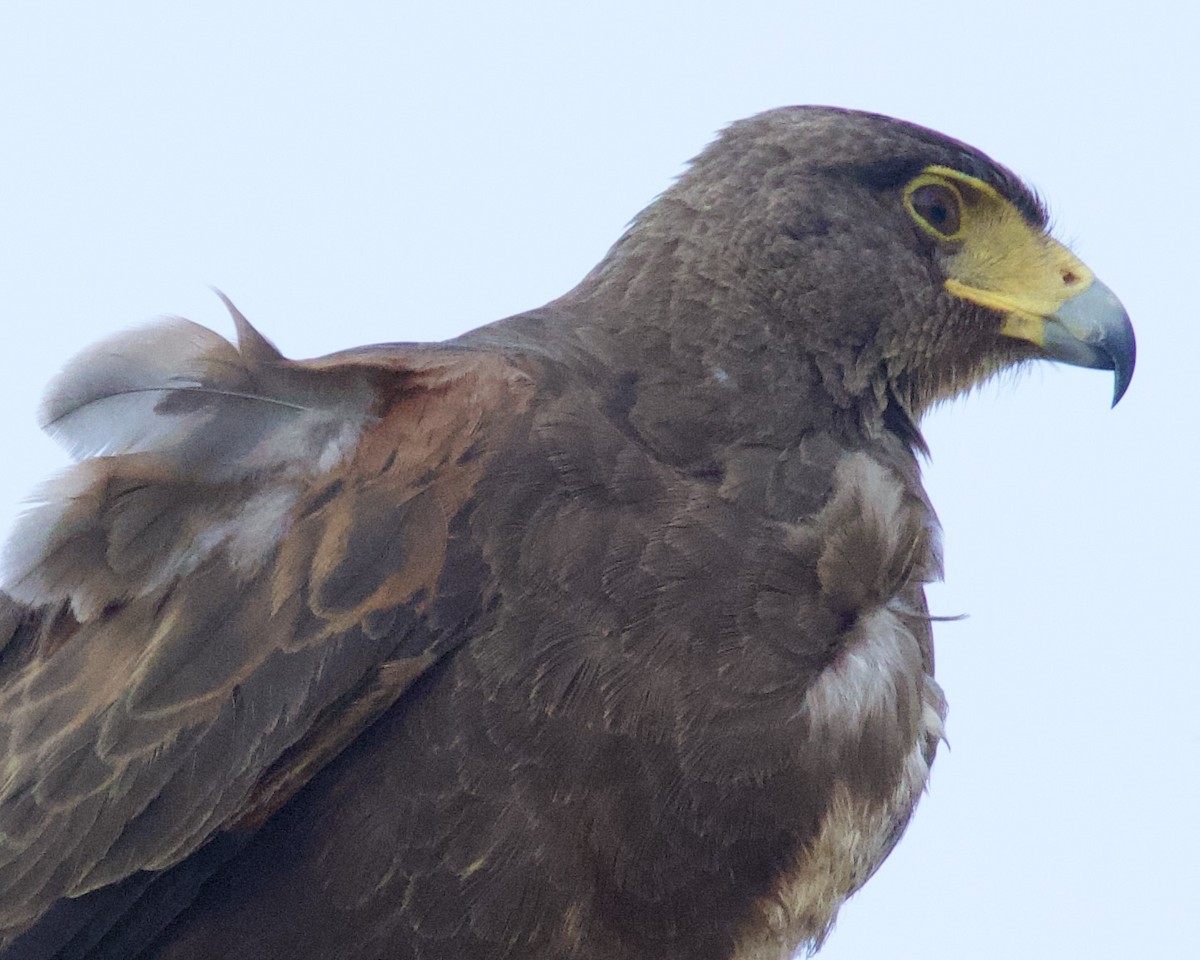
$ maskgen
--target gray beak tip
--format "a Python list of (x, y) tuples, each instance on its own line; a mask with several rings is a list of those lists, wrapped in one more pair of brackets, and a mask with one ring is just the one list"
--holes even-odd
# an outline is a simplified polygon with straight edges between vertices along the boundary
[(1125, 396), (1133, 376), (1136, 359), (1136, 338), (1126, 310), (1109, 288), (1097, 279), (1086, 290), (1064, 303), (1047, 324), (1045, 348), (1047, 357), (1074, 365), (1109, 370), (1114, 372), (1113, 407)]

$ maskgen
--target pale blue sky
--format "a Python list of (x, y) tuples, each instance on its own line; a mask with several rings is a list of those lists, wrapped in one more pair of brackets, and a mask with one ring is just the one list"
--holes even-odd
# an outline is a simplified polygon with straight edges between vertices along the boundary
[(0, 484), (0, 523), (6, 528), (21, 497), (64, 461), (32, 424), (42, 385), (71, 354), (95, 338), (168, 312), (231, 329), (207, 283), (222, 287), (287, 354), (303, 357), (371, 341), (437, 339), (543, 302), (574, 286), (623, 228), (726, 121), (785, 103), (832, 103), (903, 116), (973, 143), (1026, 176), (1048, 199), (1064, 238), (1124, 300), (1139, 332), (1139, 371), (1122, 406), (1109, 412), (1109, 376), (1047, 366), (958, 402), (929, 418), (927, 483), (946, 529), (947, 583), (931, 592), (936, 613), (971, 615), (937, 629), (939, 677), (950, 699), (949, 739), (915, 823), (893, 857), (843, 915), (821, 958), (1193, 958), (1200, 940), (1198, 648), (1193, 603), (1199, 576), (1193, 371), (1200, 349), (1195, 301), (1198, 203), (1197, 7), (1181, 2), (833, 3), (233, 3), (48, 3), (7, 3), (0, 15), (0, 298), (5, 336), (0, 373), (8, 455)]

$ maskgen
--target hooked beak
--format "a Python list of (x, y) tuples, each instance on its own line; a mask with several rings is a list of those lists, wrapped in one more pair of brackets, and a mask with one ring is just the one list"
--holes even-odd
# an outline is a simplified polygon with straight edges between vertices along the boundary
[(1047, 358), (1077, 366), (1114, 371), (1113, 407), (1122, 398), (1132, 378), (1136, 357), (1136, 343), (1133, 328), (1124, 307), (1112, 291), (1098, 280), (1094, 280), (1085, 290), (1063, 302), (1056, 311), (1045, 319), (1041, 346)]

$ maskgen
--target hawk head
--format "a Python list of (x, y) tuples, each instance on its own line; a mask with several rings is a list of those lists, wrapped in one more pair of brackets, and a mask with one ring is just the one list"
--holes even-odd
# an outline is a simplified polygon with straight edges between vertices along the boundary
[[(1016, 176), (977, 150), (933, 131), (882, 116), (830, 108), (798, 107), (775, 110), (733, 124), (696, 158), (686, 173), (641, 215), (575, 295), (601, 298), (603, 322), (623, 326), (649, 355), (694, 360), (686, 382), (670, 384), (677, 397), (732, 390), (744, 383), (748, 395), (768, 390), (805, 422), (812, 412), (852, 411), (856, 423), (915, 422), (930, 406), (1020, 362), (1042, 358), (1115, 372), (1114, 404), (1128, 388), (1136, 359), (1133, 330), (1121, 303), (1081, 260), (1050, 235), (1043, 203)], [(715, 376), (720, 386), (698, 389), (697, 381)]]

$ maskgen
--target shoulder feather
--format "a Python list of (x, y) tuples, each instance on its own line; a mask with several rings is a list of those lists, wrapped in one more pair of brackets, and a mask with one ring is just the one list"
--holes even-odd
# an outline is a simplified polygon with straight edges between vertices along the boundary
[(383, 712), (454, 642), (455, 622), (439, 621), (438, 633), (423, 622), (457, 549), (450, 521), (469, 504), (484, 469), (531, 397), (528, 379), (499, 354), (452, 348), (392, 346), (313, 361), (287, 361), (235, 311), (238, 346), (186, 320), (170, 320), (107, 340), (72, 362), (51, 387), (43, 409), (43, 424), (83, 459), (41, 490), (39, 502), (20, 520), (4, 553), (0, 624), (0, 947), (58, 900), (177, 863), (224, 828), (260, 824)]

